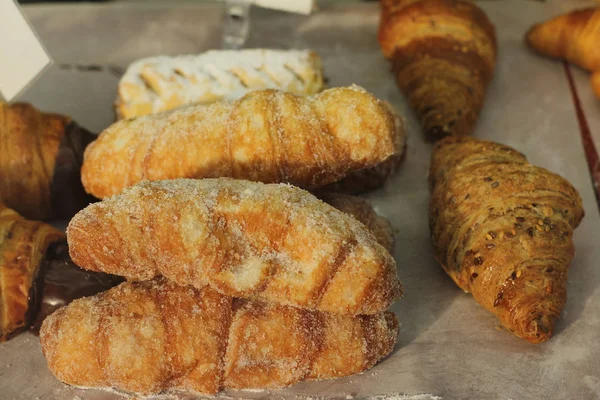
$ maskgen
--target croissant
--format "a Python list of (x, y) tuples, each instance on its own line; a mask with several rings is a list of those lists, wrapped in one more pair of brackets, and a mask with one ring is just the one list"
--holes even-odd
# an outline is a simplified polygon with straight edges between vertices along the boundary
[(594, 92), (599, 99), (600, 97), (600, 70), (595, 72), (594, 72), (591, 77), (591, 84)]
[(222, 100), (235, 100), (252, 90), (271, 89), (282, 89), (293, 93), (311, 95), (323, 90), (323, 75), (321, 59), (315, 52), (296, 50), (246, 49), (233, 51), (227, 50), (213, 50), (198, 55), (160, 56), (141, 59), (131, 64), (119, 82), (116, 109), (119, 118), (131, 118), (164, 111), (191, 104), (207, 104)]
[(377, 214), (371, 205), (365, 200), (361, 198), (353, 196), (337, 193), (325, 193), (319, 196), (324, 201), (340, 211), (350, 215), (363, 224), (372, 232), (379, 243), (392, 254), (394, 247), (394, 238), (392, 226), (389, 220)]
[(80, 171), (84, 146), (91, 141), (93, 136), (66, 116), (44, 113), (25, 103), (6, 104), (0, 101), (0, 141), (3, 149), (0, 158), (0, 201), (30, 219), (69, 218), (90, 201), (80, 182)]
[(451, 0), (381, 0), (382, 7), (378, 38), (384, 56), (391, 61), (398, 85), (414, 109), (429, 140), (435, 140), (448, 135), (469, 135), (473, 130), (484, 101), (486, 88), (493, 76), (497, 50), (495, 29), (484, 12), (471, 2)]
[(399, 331), (397, 319), (393, 313), (388, 312), (367, 316), (345, 316), (249, 301), (234, 300), (207, 287), (200, 289), (181, 286), (160, 279), (146, 282), (127, 282), (98, 295), (77, 300), (54, 313), (44, 321), (40, 334), (42, 349), (52, 373), (60, 380), (71, 385), (89, 387), (110, 387), (136, 393), (149, 394), (174, 389), (205, 394), (213, 394), (224, 388), (279, 388), (305, 380), (326, 379), (355, 374), (368, 369), (392, 351)]
[(442, 139), (435, 147), (432, 155), (429, 181), (431, 196), (429, 209), (430, 225), (435, 257), (461, 290), (472, 293), (476, 301), (497, 317), (502, 325), (516, 335), (532, 343), (542, 342), (550, 338), (566, 300), (567, 271), (574, 254), (572, 235), (584, 215), (581, 199), (575, 188), (563, 178), (544, 169), (529, 164), (523, 155), (511, 148), (500, 144), (463, 137)]
[(206, 106), (193, 106), (172, 112), (119, 121), (108, 128), (86, 150), (81, 173), (84, 186), (90, 194), (102, 198), (119, 193), (122, 189), (143, 180), (155, 180), (179, 178), (233, 177), (265, 182), (287, 182), (306, 188), (316, 188), (338, 180), (353, 172), (380, 164), (395, 153), (394, 134), (401, 126), (395, 126), (393, 115), (387, 106), (358, 86), (330, 89), (312, 97), (305, 97), (274, 90), (255, 91), (234, 102), (221, 102)]
[(109, 288), (121, 282), (120, 278), (100, 273), (84, 271), (74, 265), (69, 258), (64, 233), (45, 223), (27, 220), (14, 211), (0, 203), (0, 342), (5, 341), (21, 331), (30, 327), (35, 331), (46, 316), (74, 299), (87, 295), (92, 295)]
[(48, 247), (53, 243), (61, 239), (65, 235), (51, 226), (41, 222), (26, 220), (17, 213), (4, 205), (0, 203), (0, 342), (7, 340), (10, 336), (27, 327), (32, 317), (28, 311), (40, 270), (41, 261)]
[(600, 44), (600, 6), (572, 11), (543, 23), (534, 25), (528, 32), (525, 39), (529, 47), (541, 54), (560, 59), (564, 59), (589, 71), (596, 72), (592, 77), (592, 88), (600, 99)]
[(557, 17), (546, 22), (532, 26), (526, 35), (526, 42), (531, 48), (540, 53), (554, 58), (565, 59), (589, 71), (600, 71), (600, 48), (598, 44), (600, 40), (600, 7), (576, 10)]
[(266, 184), (225, 178), (198, 180), (183, 179), (141, 183), (126, 190), (122, 194), (89, 206), (74, 217), (66, 230), (72, 260), (82, 268), (119, 275), (134, 280), (146, 280), (161, 275), (182, 285), (190, 285), (201, 288), (208, 284), (222, 293), (236, 297), (253, 297), (276, 303), (339, 313), (358, 314), (373, 314), (385, 310), (401, 292), (394, 260), (365, 226), (346, 214), (326, 204), (299, 188), (282, 184)]

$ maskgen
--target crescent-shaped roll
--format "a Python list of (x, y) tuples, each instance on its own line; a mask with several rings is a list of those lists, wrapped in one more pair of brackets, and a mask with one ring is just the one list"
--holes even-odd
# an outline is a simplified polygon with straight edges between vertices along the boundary
[(398, 86), (407, 98), (420, 121), (426, 136), (430, 140), (436, 140), (449, 135), (469, 135), (474, 130), (478, 116), (483, 106), (487, 86), (493, 77), (497, 50), (495, 28), (483, 10), (471, 1), (451, 0), (382, 0), (378, 40), (384, 56), (391, 61)]
[(397, 339), (399, 329), (396, 317), (391, 311), (367, 316), (339, 315), (251, 301), (242, 301), (220, 294), (209, 287), (200, 290), (159, 279), (145, 282), (128, 282), (98, 295), (77, 300), (54, 313), (44, 321), (40, 334), (41, 345), (50, 370), (60, 380), (73, 386), (112, 388), (143, 394), (162, 392), (172, 389), (212, 395), (222, 389), (279, 388), (305, 380), (328, 379), (360, 373), (369, 368), (391, 352)]
[(101, 199), (118, 193), (125, 188), (143, 180), (157, 180), (181, 178), (206, 178), (227, 177), (272, 183), (284, 182), (309, 189), (314, 189), (339, 180), (354, 172), (379, 165), (397, 152), (395, 144), (398, 126), (389, 107), (358, 86), (326, 90), (311, 97), (304, 97), (281, 91), (265, 90), (252, 92), (233, 102), (218, 102), (208, 106), (198, 105), (166, 113), (119, 121), (108, 128), (86, 149), (82, 171), (82, 181), (87, 192)]
[(7, 340), (10, 336), (26, 328), (34, 316), (32, 301), (37, 295), (36, 290), (38, 279), (42, 269), (41, 265), (49, 245), (64, 238), (64, 234), (53, 227), (43, 222), (27, 220), (11, 209), (0, 203), (0, 342)]
[(460, 288), (472, 294), (476, 301), (498, 318), (502, 325), (516, 335), (534, 343), (546, 340), (552, 335), (555, 323), (565, 305), (567, 271), (574, 254), (573, 231), (579, 224), (584, 214), (581, 198), (575, 188), (565, 179), (542, 168), (529, 164), (524, 156), (510, 147), (487, 141), (458, 137), (444, 139), (437, 144), (432, 155), (429, 180), (431, 195), (429, 212), (431, 232), (435, 257)]
[(209, 285), (222, 293), (236, 297), (252, 297), (275, 303), (338, 313), (371, 314), (385, 310), (401, 292), (394, 260), (368, 229), (352, 217), (326, 204), (304, 190), (286, 184), (267, 184), (226, 178), (197, 180), (183, 179), (142, 183), (125, 190), (122, 194), (89, 206), (72, 219), (67, 230), (71, 257), (76, 264), (86, 269), (111, 273), (135, 280), (148, 280), (160, 274), (182, 285), (192, 285), (199, 288)]

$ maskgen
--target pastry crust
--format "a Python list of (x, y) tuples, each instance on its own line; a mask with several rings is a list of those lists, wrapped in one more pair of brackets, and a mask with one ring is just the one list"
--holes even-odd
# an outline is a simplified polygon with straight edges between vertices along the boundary
[(591, 85), (594, 92), (599, 99), (600, 99), (600, 70), (592, 74), (591, 79)]
[(495, 29), (484, 12), (471, 2), (452, 0), (381, 0), (382, 7), (378, 38), (383, 53), (392, 63), (399, 87), (406, 96), (421, 122), (427, 138), (433, 141), (448, 135), (468, 135), (473, 131), (479, 113), (483, 105), (486, 87), (493, 75), (496, 57), (496, 44)]
[(182, 179), (156, 182), (143, 182), (105, 201), (91, 205), (76, 215), (69, 224), (67, 234), (72, 260), (82, 268), (110, 273), (136, 280), (145, 280), (161, 275), (180, 284), (201, 288), (208, 284), (222, 293), (236, 297), (252, 297), (275, 303), (339, 313), (372, 314), (385, 310), (401, 292), (394, 260), (365, 226), (299, 188), (282, 184), (266, 184), (225, 178), (197, 180)]
[(86, 150), (82, 173), (83, 185), (91, 195), (102, 198), (119, 193), (124, 188), (143, 180), (156, 180), (182, 178), (230, 177), (265, 182), (285, 182), (309, 189), (317, 188), (340, 179), (355, 171), (375, 166), (388, 159), (395, 151), (394, 136), (398, 127), (389, 108), (359, 86), (330, 89), (312, 97), (301, 97), (285, 92), (269, 90), (252, 92), (238, 101), (216, 103), (209, 106), (193, 106), (167, 113), (120, 121), (109, 127)]
[(40, 271), (41, 262), (50, 244), (64, 238), (64, 234), (51, 226), (41, 222), (27, 220), (11, 209), (0, 203), (0, 342), (4, 341), (13, 334), (27, 327), (33, 316), (30, 311), (30, 302), (35, 283)]
[(435, 257), (460, 288), (473, 294), (476, 301), (498, 318), (501, 324), (516, 335), (534, 343), (546, 340), (552, 335), (555, 323), (565, 305), (567, 270), (574, 254), (572, 236), (584, 213), (580, 196), (570, 183), (561, 177), (542, 168), (529, 164), (524, 156), (510, 147), (495, 143), (467, 138), (446, 138), (437, 144), (432, 155), (429, 183), (431, 194), (429, 217)]
[(373, 233), (379, 243), (392, 254), (394, 247), (394, 238), (392, 226), (389, 220), (384, 217), (377, 214), (369, 202), (359, 197), (336, 193), (325, 193), (318, 196), (324, 201), (339, 210), (350, 215), (363, 224)]
[(67, 116), (41, 112), (31, 105), (26, 103), (8, 104), (0, 101), (0, 140), (2, 156), (0, 156), (0, 201), (30, 219), (42, 220), (57, 217), (69, 218), (90, 201), (83, 190), (80, 181), (80, 171), (84, 146), (91, 141), (91, 134), (79, 126)]
[(310, 379), (327, 379), (354, 374), (368, 369), (392, 351), (398, 334), (398, 323), (394, 314), (388, 312), (367, 316), (338, 315), (249, 301), (234, 300), (207, 287), (202, 289), (180, 286), (162, 279), (137, 283), (128, 282), (96, 296), (80, 299), (59, 310), (45, 320), (40, 333), (40, 341), (50, 369), (58, 379), (71, 385), (89, 387), (110, 387), (137, 393), (147, 394), (176, 389), (211, 395), (222, 389), (279, 388)]
[(324, 88), (321, 58), (314, 52), (305, 50), (283, 50), (251, 49), (249, 50), (215, 50), (196, 55), (166, 56), (152, 57), (139, 60), (131, 64), (119, 82), (118, 95), (115, 106), (118, 118), (131, 118), (165, 111), (191, 104), (208, 104), (223, 100), (236, 100), (252, 90), (278, 89), (301, 95), (311, 95), (320, 92)]
[(529, 47), (541, 54), (552, 57), (566, 60), (590, 71), (600, 71), (600, 6), (572, 11), (542, 23), (532, 26), (526, 35), (525, 40)]
[(407, 149), (407, 141), (406, 132), (404, 126), (404, 120), (399, 115), (392, 105), (387, 102), (382, 102), (388, 107), (394, 118), (396, 128), (393, 135), (394, 147), (394, 153), (384, 161), (373, 167), (360, 170), (352, 173), (338, 181), (325, 186), (318, 191), (325, 192), (339, 192), (349, 194), (358, 194), (374, 190), (383, 187), (386, 183), (402, 164), (405, 158)]

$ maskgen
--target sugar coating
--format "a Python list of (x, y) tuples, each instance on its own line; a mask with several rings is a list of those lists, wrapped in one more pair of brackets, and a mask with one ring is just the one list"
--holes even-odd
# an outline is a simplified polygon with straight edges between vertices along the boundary
[(399, 330), (396, 316), (389, 312), (366, 316), (338, 315), (252, 301), (235, 301), (207, 287), (201, 290), (174, 284), (161, 278), (138, 283), (128, 282), (101, 294), (77, 300), (45, 319), (40, 334), (40, 341), (50, 369), (56, 377), (66, 383), (80, 387), (112, 388), (142, 394), (160, 393), (171, 389), (212, 395), (223, 389), (279, 388), (310, 379), (328, 379), (362, 372), (390, 353), (395, 344)]
[(119, 82), (116, 107), (119, 118), (128, 118), (160, 112), (195, 103), (206, 104), (217, 101), (238, 99), (250, 91), (262, 89), (282, 89), (293, 93), (309, 95), (314, 94), (323, 89), (323, 76), (320, 56), (313, 52), (306, 50), (283, 50), (250, 49), (237, 51), (223, 50), (213, 50), (198, 55), (158, 56), (141, 59), (131, 64)]
[(401, 128), (388, 106), (358, 86), (329, 89), (311, 97), (297, 96), (288, 92), (272, 90), (255, 91), (234, 102), (218, 102), (208, 106), (196, 105), (169, 112), (120, 121), (107, 128), (98, 138), (86, 148), (82, 170), (82, 183), (88, 192), (99, 198), (105, 198), (118, 193), (124, 188), (144, 180), (230, 177), (271, 183), (284, 182), (311, 189), (337, 181), (353, 172), (376, 166), (397, 153), (398, 132)]
[(338, 313), (371, 314), (384, 311), (401, 292), (394, 259), (365, 226), (350, 216), (326, 204), (304, 190), (285, 184), (267, 184), (226, 178), (197, 180), (181, 179), (166, 181), (144, 182), (125, 190), (122, 194), (89, 206), (74, 217), (66, 230), (72, 260), (82, 268), (121, 275), (134, 280), (145, 280), (162, 275), (175, 282), (202, 288), (207, 284), (224, 294), (239, 297), (260, 298), (271, 302)]

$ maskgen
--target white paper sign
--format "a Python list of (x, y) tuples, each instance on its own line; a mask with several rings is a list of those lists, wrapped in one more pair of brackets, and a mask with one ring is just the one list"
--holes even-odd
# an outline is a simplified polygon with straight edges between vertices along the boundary
[(51, 59), (34, 31), (22, 14), (18, 5), (12, 0), (0, 0), (0, 94), (7, 102), (14, 98), (40, 75), (43, 70), (51, 64)]
[(308, 15), (312, 12), (315, 5), (315, 0), (253, 0), (254, 4), (261, 7), (276, 9), (289, 12), (304, 14)]

